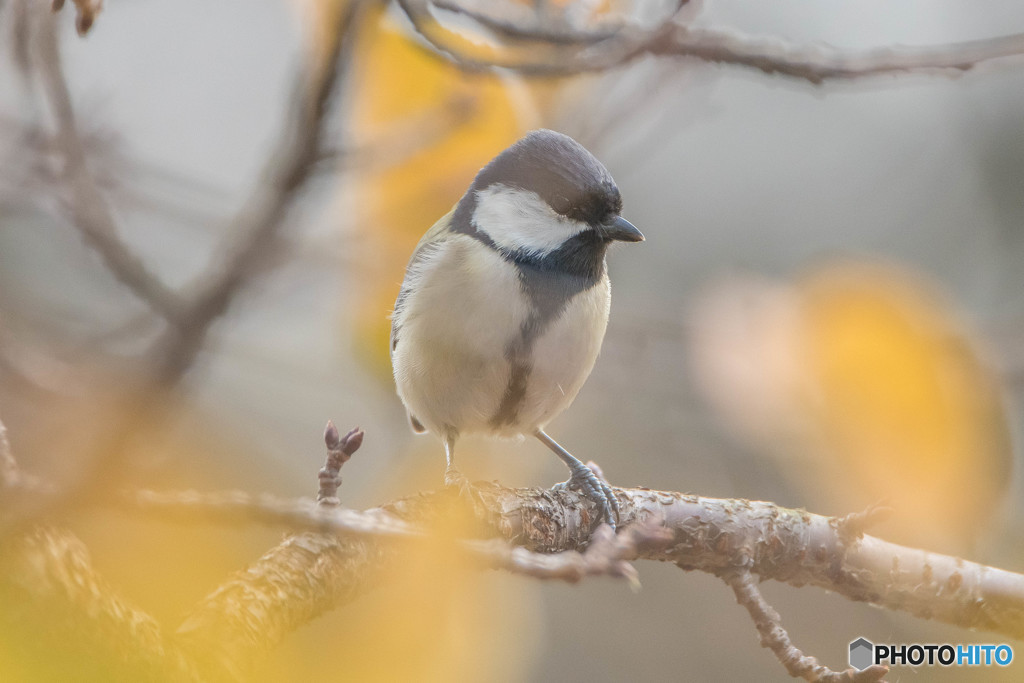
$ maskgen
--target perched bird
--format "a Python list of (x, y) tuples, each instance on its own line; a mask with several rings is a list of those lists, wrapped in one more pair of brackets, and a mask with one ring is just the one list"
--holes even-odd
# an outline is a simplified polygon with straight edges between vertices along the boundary
[(634, 242), (645, 240), (641, 232), (620, 215), (622, 204), (619, 190), (606, 168), (585, 148), (570, 137), (550, 130), (534, 130), (503, 151), (481, 170), (459, 202), (424, 235), (410, 259), (392, 317), (391, 354), (396, 386), (416, 432), (428, 431), (443, 439), (447, 460), (446, 481), (450, 483), (460, 476), (454, 468), (454, 443), (462, 434), (481, 433), (506, 437), (535, 436), (569, 466), (571, 479), (557, 486), (576, 489), (596, 503), (605, 521), (614, 527), (619, 507), (608, 485), (543, 431), (548, 423), (571, 404), (594, 366), (605, 332), (610, 308), (610, 288), (605, 261), (606, 250), (613, 241)]

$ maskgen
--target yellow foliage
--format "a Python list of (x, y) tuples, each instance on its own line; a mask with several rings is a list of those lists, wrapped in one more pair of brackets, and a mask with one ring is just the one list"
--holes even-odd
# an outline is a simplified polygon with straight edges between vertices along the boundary
[(512, 94), (504, 81), (493, 75), (468, 75), (421, 49), (387, 18), (374, 22), (361, 48), (358, 73), (352, 95), (355, 138), (385, 162), (357, 168), (354, 196), (358, 198), (360, 235), (369, 257), (358, 263), (358, 289), (355, 293), (357, 346), (383, 376), (390, 375), (388, 340), (390, 325), (387, 317), (393, 306), (409, 256), (422, 234), (454, 205), (482, 166), (524, 132)]
[(1008, 455), (1003, 415), (996, 385), (969, 344), (961, 325), (924, 282), (894, 268), (849, 264), (822, 270), (799, 283), (804, 339), (807, 346), (808, 402), (828, 444), (846, 463), (856, 483), (881, 498), (891, 499), (903, 515), (922, 527), (937, 526), (935, 533), (969, 534), (979, 506), (987, 508), (993, 495), (1004, 486)]
[(521, 681), (532, 660), (529, 650), (534, 643), (525, 622), (524, 585), (518, 578), (481, 570), (460, 550), (455, 539), (467, 537), (470, 520), (457, 515), (441, 520), (424, 540), (402, 545), (402, 561), (385, 569), (377, 588), (344, 609), (332, 625), (330, 643), (326, 648), (346, 681), (374, 682), (447, 683), (451, 681)]
[(696, 319), (695, 371), (710, 399), (739, 434), (773, 454), (809, 454), (809, 461), (789, 460), (783, 468), (814, 491), (825, 493), (840, 511), (884, 500), (895, 508), (897, 516), (884, 533), (935, 548), (956, 549), (979, 533), (978, 525), (991, 514), (1006, 484), (1010, 457), (1007, 430), (998, 385), (979, 357), (967, 331), (947, 303), (924, 278), (900, 267), (848, 262), (827, 264), (788, 285), (748, 280), (729, 284), (708, 297)]

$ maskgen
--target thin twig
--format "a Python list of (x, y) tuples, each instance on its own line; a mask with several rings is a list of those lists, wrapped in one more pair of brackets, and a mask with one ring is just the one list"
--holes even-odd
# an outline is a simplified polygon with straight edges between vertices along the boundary
[(705, 61), (751, 67), (768, 74), (784, 75), (819, 84), (827, 80), (843, 80), (898, 73), (942, 73), (946, 75), (958, 75), (984, 63), (1024, 54), (1024, 33), (971, 41), (916, 47), (890, 47), (859, 51), (845, 51), (827, 45), (795, 46), (776, 39), (753, 38), (731, 30), (701, 29), (683, 25), (673, 25), (641, 47), (641, 52), (656, 55), (695, 57)]
[(747, 609), (761, 638), (761, 645), (773, 652), (791, 676), (819, 683), (877, 683), (889, 672), (886, 666), (874, 665), (859, 672), (851, 668), (841, 672), (836, 672), (821, 664), (813, 657), (806, 655), (794, 646), (782, 625), (780, 615), (764, 598), (750, 572), (745, 570), (728, 572), (722, 579), (733, 589), (738, 603)]
[(29, 507), (0, 520), (0, 535), (13, 531), (45, 513), (59, 512), (84, 503), (120, 479), (129, 443), (141, 432), (153, 429), (168, 406), (168, 398), (197, 355), (214, 320), (224, 313), (242, 288), (272, 263), (274, 255), (282, 252), (279, 234), (291, 209), (314, 172), (324, 149), (330, 111), (352, 62), (356, 31), (366, 11), (377, 0), (353, 0), (339, 8), (321, 63), (304, 66), (298, 77), (297, 93), (287, 101), (291, 114), (286, 121), (275, 151), (266, 165), (265, 178), (233, 222), (222, 255), (193, 286), (181, 293), (170, 291), (146, 269), (140, 258), (120, 241), (110, 208), (89, 172), (87, 156), (77, 131), (69, 93), (61, 66), (58, 39), (52, 14), (37, 11), (40, 68), (58, 124), (58, 136), (65, 160), (65, 177), (71, 191), (70, 206), (75, 224), (102, 256), (110, 271), (171, 323), (147, 355), (142, 374), (125, 381), (126, 389), (109, 427), (84, 455), (80, 476), (60, 492), (40, 493)]
[[(103, 0), (73, 0), (76, 10), (76, 30), (80, 36), (84, 36), (92, 27), (95, 21), (97, 14), (103, 9)], [(52, 0), (52, 12), (59, 12), (65, 4), (65, 0)]]
[(87, 243), (100, 255), (111, 274), (171, 323), (177, 322), (180, 311), (177, 295), (163, 283), (121, 239), (111, 208), (90, 170), (85, 145), (77, 128), (76, 117), (62, 66), (56, 18), (35, 2), (36, 7), (26, 10), (36, 16), (29, 18), (27, 25), (36, 27), (34, 34), (35, 58), (32, 63), (40, 74), (57, 127), (57, 151), (63, 161), (63, 176), (70, 193), (67, 205), (73, 222)]
[[(508, 8), (520, 10), (529, 17), (530, 21), (517, 21), (511, 17), (501, 17), (472, 8), (453, 0), (430, 0), (429, 5), (437, 9), (465, 16), (494, 33), (508, 39), (576, 47), (589, 46), (615, 37), (624, 29), (630, 28), (631, 24), (626, 21), (615, 22), (606, 20), (601, 24), (611, 24), (610, 28), (606, 26), (584, 30), (564, 27), (552, 28), (550, 18), (528, 10), (520, 5), (511, 4)], [(666, 16), (670, 17), (678, 13), (689, 0), (677, 0), (676, 5)], [(561, 9), (563, 15), (568, 14), (569, 6)]]
[(18, 477), (18, 468), (17, 463), (13, 455), (8, 437), (6, 428), (2, 420), (0, 420), (0, 489), (14, 484)]
[(336, 507), (341, 504), (337, 496), (337, 491), (342, 482), (340, 471), (342, 467), (360, 447), (365, 433), (357, 427), (353, 428), (342, 438), (332, 420), (328, 421), (324, 436), (328, 454), (325, 464), (318, 474), (320, 484), (317, 499), (318, 506)]
[(859, 512), (851, 513), (839, 518), (835, 518), (835, 524), (840, 537), (847, 542), (852, 542), (860, 539), (868, 529), (887, 520), (892, 516), (894, 509), (878, 502)]
[(637, 571), (630, 561), (639, 557), (642, 549), (664, 549), (672, 538), (672, 533), (655, 523), (631, 525), (617, 533), (604, 523), (596, 529), (585, 552), (568, 551), (552, 554), (545, 554), (529, 551), (521, 547), (510, 547), (502, 541), (488, 541), (475, 543), (478, 554), (490, 562), (492, 567), (535, 578), (560, 580), (575, 583), (588, 576), (610, 576), (626, 579), (635, 590), (640, 587)]
[[(569, 47), (538, 58), (536, 49), (525, 58), (502, 55), (486, 58), (466, 53), (453, 32), (440, 25), (430, 13), (428, 0), (397, 0), (415, 29), (436, 52), (466, 70), (509, 69), (527, 75), (549, 76), (608, 70), (646, 55), (696, 58), (703, 61), (754, 68), (765, 73), (783, 75), (819, 84), (827, 80), (846, 80), (893, 73), (961, 73), (987, 62), (1024, 54), (1024, 33), (980, 40), (919, 47), (891, 47), (862, 51), (846, 51), (825, 45), (797, 46), (775, 39), (754, 38), (729, 29), (706, 29), (694, 27), (673, 17), (649, 30), (625, 25), (612, 36), (595, 33), (590, 41), (583, 35), (571, 35), (572, 41), (553, 39), (547, 43), (551, 48)], [(512, 30), (507, 26), (501, 33), (512, 34), (518, 40), (531, 39), (543, 43), (547, 32), (522, 25)], [(454, 11), (449, 0), (444, 9)]]
[(158, 383), (173, 385), (190, 366), (201, 347), (213, 322), (226, 312), (238, 291), (272, 264), (280, 246), (279, 235), (295, 202), (299, 198), (325, 152), (326, 129), (333, 103), (350, 70), (357, 31), (366, 10), (374, 3), (369, 0), (352, 0), (339, 9), (320, 68), (299, 72), (297, 89), (290, 100), (294, 106), (264, 171), (264, 181), (260, 183), (227, 231), (231, 237), (212, 267), (186, 292), (182, 315), (183, 325), (168, 332), (156, 345), (153, 356)]

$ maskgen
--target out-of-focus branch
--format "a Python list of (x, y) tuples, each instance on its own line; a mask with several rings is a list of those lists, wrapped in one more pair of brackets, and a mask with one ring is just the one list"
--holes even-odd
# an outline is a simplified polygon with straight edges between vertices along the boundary
[[(506, 16), (488, 13), (454, 0), (432, 0), (428, 3), (414, 0), (406, 4), (406, 11), (412, 10), (420, 21), (426, 18), (424, 14), (430, 7), (465, 16), (494, 33), (508, 39), (557, 45), (589, 46), (617, 36), (621, 31), (636, 28), (628, 22), (614, 19), (604, 19), (596, 27), (586, 28), (574, 24), (571, 5), (560, 9), (554, 16), (543, 8), (529, 8), (519, 3), (505, 3)], [(681, 13), (684, 6), (689, 4), (689, 0), (676, 0), (674, 8), (666, 16), (666, 20)]]
[[(339, 3), (319, 61), (303, 65), (296, 76), (296, 89), (288, 101), (290, 113), (254, 191), (225, 232), (229, 235), (208, 270), (181, 293), (168, 288), (122, 240), (111, 206), (91, 173), (86, 148), (77, 127), (73, 105), (63, 71), (55, 18), (39, 3), (25, 5), (28, 48), (36, 55), (31, 66), (41, 75), (45, 93), (57, 125), (57, 150), (63, 163), (63, 177), (68, 190), (67, 204), (73, 221), (89, 245), (97, 251), (112, 274), (170, 323), (149, 356), (152, 378), (163, 387), (172, 387), (190, 366), (206, 338), (210, 325), (227, 310), (239, 291), (274, 262), (275, 255), (287, 251), (279, 237), (292, 207), (328, 150), (342, 145), (328, 145), (326, 132), (333, 101), (343, 85), (351, 63), (356, 29), (364, 13), (376, 0), (355, 0)], [(82, 3), (96, 9), (99, 2)]]
[[(73, 0), (76, 10), (76, 29), (79, 35), (83, 36), (90, 30), (94, 23), (97, 14), (102, 10), (103, 4), (103, 0)], [(59, 12), (65, 4), (65, 0), (52, 0), (52, 12)]]
[[(22, 641), (14, 649), (48, 648), (60, 643), (64, 651), (81, 652), (88, 661), (76, 666), (75, 675), (87, 675), (96, 666), (106, 662), (106, 676), (115, 668), (117, 680), (204, 681), (184, 653), (166, 638), (156, 620), (124, 599), (97, 574), (81, 541), (69, 532), (48, 527), (39, 527), (3, 541), (0, 551), (0, 622), (5, 624), (5, 642)], [(62, 653), (32, 652), (37, 657), (59, 658)]]
[(35, 3), (29, 9), (33, 49), (39, 54), (37, 70), (42, 74), (46, 95), (58, 123), (58, 142), (64, 162), (71, 214), (75, 224), (115, 276), (168, 321), (167, 329), (146, 356), (140, 375), (127, 378), (121, 408), (111, 413), (119, 416), (85, 456), (81, 476), (57, 495), (39, 495), (24, 510), (0, 521), (0, 535), (51, 510), (73, 507), (121, 478), (125, 450), (137, 435), (153, 428), (168, 403), (169, 394), (195, 360), (213, 322), (224, 313), (240, 291), (274, 262), (274, 256), (285, 251), (279, 235), (286, 223), (289, 211), (314, 173), (325, 151), (330, 111), (352, 62), (356, 31), (367, 9), (379, 0), (352, 0), (337, 4), (319, 61), (304, 64), (297, 75), (297, 89), (287, 104), (290, 112), (277, 144), (252, 195), (232, 223), (220, 255), (194, 285), (181, 292), (170, 291), (121, 240), (109, 204), (89, 172), (87, 154), (77, 130), (69, 91), (61, 68), (58, 38), (53, 16)]
[(327, 611), (346, 604), (375, 586), (383, 574), (380, 570), (397, 560), (396, 547), (315, 533), (303, 533), (289, 537), (243, 571), (233, 576), (200, 602), (178, 629), (175, 639), (194, 656), (211, 680), (245, 680), (246, 669), (258, 654), (265, 653), (278, 644), (290, 633)]
[(35, 7), (29, 6), (27, 26), (34, 27), (31, 52), (36, 58), (31, 61), (40, 75), (57, 127), (56, 151), (63, 161), (63, 175), (69, 194), (67, 204), (72, 220), (88, 244), (100, 255), (111, 274), (128, 287), (157, 312), (172, 322), (176, 322), (179, 315), (179, 304), (175, 293), (164, 284), (121, 239), (110, 205), (90, 171), (84, 143), (78, 130), (73, 105), (62, 67), (56, 18), (38, 2)]
[(18, 477), (18, 468), (12, 452), (6, 428), (1, 419), (0, 422), (0, 489), (4, 488), (14, 483)]
[(776, 39), (753, 38), (731, 30), (701, 29), (683, 25), (671, 25), (639, 47), (639, 54), (692, 57), (706, 61), (754, 68), (768, 74), (780, 74), (819, 84), (827, 80), (844, 80), (899, 73), (940, 73), (954, 75), (965, 72), (987, 62), (1024, 55), (1024, 34), (1015, 34), (987, 39), (918, 47), (890, 47), (861, 51), (846, 51), (825, 45), (795, 46)]
[[(511, 69), (524, 74), (548, 76), (607, 70), (646, 55), (696, 58), (703, 61), (754, 68), (765, 73), (784, 75), (818, 84), (828, 80), (845, 80), (894, 73), (961, 73), (986, 62), (1024, 54), (1024, 33), (988, 39), (919, 47), (889, 47), (863, 51), (846, 51), (824, 45), (798, 46), (775, 39), (754, 38), (729, 29), (702, 29), (678, 20), (678, 12), (654, 28), (647, 29), (626, 25), (610, 33), (605, 30), (553, 34), (539, 24), (512, 24), (460, 6), (450, 0), (435, 4), (429, 0), (397, 0), (417, 32), (441, 55), (466, 70), (498, 68)], [(533, 49), (525, 56), (506, 43), (507, 55), (500, 50), (494, 57), (480, 57), (480, 50), (466, 51), (466, 43), (434, 17), (431, 6), (464, 14), (487, 26), (500, 35), (517, 41), (530, 40), (547, 46), (548, 51)]]
[(276, 146), (265, 167), (262, 180), (228, 229), (229, 240), (205, 275), (185, 292), (181, 326), (171, 329), (158, 343), (154, 353), (157, 380), (164, 385), (174, 384), (191, 364), (205, 339), (211, 324), (227, 310), (237, 292), (254, 277), (274, 262), (275, 255), (284, 250), (279, 236), (295, 200), (299, 198), (327, 150), (326, 134), (328, 115), (350, 69), (357, 31), (364, 13), (374, 4), (374, 0), (352, 0), (339, 4), (321, 61), (312, 68), (304, 68), (297, 76), (297, 88), (290, 100), (292, 107)]

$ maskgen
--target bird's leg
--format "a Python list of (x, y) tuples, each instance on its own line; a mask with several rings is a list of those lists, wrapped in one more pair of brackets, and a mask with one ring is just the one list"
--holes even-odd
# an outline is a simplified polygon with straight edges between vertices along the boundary
[(577, 490), (597, 505), (605, 522), (615, 529), (619, 514), (619, 508), (618, 503), (610, 486), (600, 478), (585, 464), (573, 456), (542, 430), (538, 430), (534, 435), (558, 456), (569, 468), (571, 475), (568, 480), (555, 486), (556, 490), (568, 488)]
[(455, 486), (462, 487), (468, 483), (464, 475), (455, 467), (454, 460), (455, 435), (446, 435), (444, 439), (444, 443), (446, 459), (445, 485), (449, 487)]

